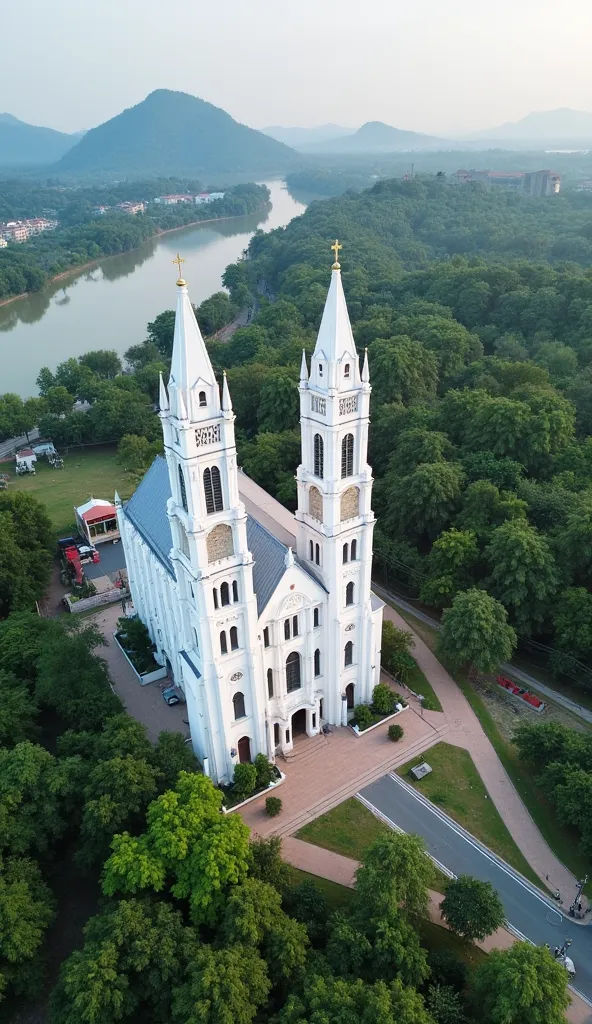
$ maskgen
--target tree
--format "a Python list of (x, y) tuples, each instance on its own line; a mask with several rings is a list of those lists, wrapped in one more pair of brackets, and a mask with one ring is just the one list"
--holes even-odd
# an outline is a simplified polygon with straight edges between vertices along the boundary
[(384, 619), (382, 627), (381, 654), (381, 663), (387, 671), (398, 677), (405, 674), (415, 663), (410, 653), (415, 646), (412, 633), (408, 631), (397, 629), (389, 619)]
[(202, 302), (196, 311), (197, 319), (203, 335), (210, 335), (232, 322), (238, 311), (237, 307), (225, 291), (218, 291)]
[(411, 988), (406, 988), (399, 980), (387, 985), (383, 980), (370, 985), (360, 979), (348, 980), (327, 975), (313, 974), (307, 978), (307, 983), (300, 993), (290, 995), (278, 1016), (278, 1024), (302, 1024), (306, 1021), (316, 1024), (433, 1024), (433, 1020), (425, 1007), (422, 997)]
[(125, 828), (138, 828), (141, 824), (144, 810), (157, 791), (157, 770), (145, 760), (126, 755), (99, 762), (90, 773), (85, 792), (85, 802), (81, 830), (81, 847), (79, 853), (81, 861), (86, 864), (102, 862), (108, 854), (110, 842), (115, 832)]
[(38, 708), (25, 683), (18, 679), (13, 673), (0, 669), (0, 746), (9, 747), (34, 737), (36, 733), (36, 720), (38, 712)]
[(421, 914), (427, 908), (428, 888), (432, 880), (433, 870), (422, 839), (418, 836), (389, 832), (376, 838), (364, 853), (361, 866), (356, 872), (355, 903), (363, 917), (381, 918), (396, 913), (401, 905), (411, 914)]
[(426, 1000), (427, 1008), (436, 1024), (466, 1024), (466, 1017), (463, 1011), (463, 1005), (461, 997), (453, 988), (436, 984), (429, 986)]
[(519, 629), (528, 634), (543, 623), (550, 610), (551, 600), (557, 591), (559, 576), (553, 555), (545, 538), (524, 520), (512, 520), (503, 524), (494, 531), (484, 554), (492, 569), (488, 584), (491, 593), (502, 602), (505, 607), (512, 610), (514, 619)]
[(569, 378), (575, 376), (578, 370), (578, 358), (574, 349), (559, 342), (548, 341), (541, 344), (538, 349), (534, 358), (537, 364), (547, 369), (551, 377), (556, 379)]
[(420, 427), (412, 427), (401, 432), (396, 441), (396, 447), (388, 468), (404, 476), (412, 472), (422, 463), (436, 464), (450, 458), (455, 451), (444, 433), (430, 430)]
[(250, 763), (239, 763), (235, 765), (233, 776), (233, 789), (240, 799), (245, 799), (253, 793), (257, 784), (257, 770), (255, 765)]
[(490, 882), (484, 882), (466, 875), (462, 875), (447, 883), (444, 899), (441, 904), (442, 915), (451, 929), (468, 941), (483, 940), (503, 925), (505, 920), (504, 910), (498, 894)]
[(121, 701), (112, 691), (106, 664), (102, 659), (93, 653), (94, 648), (106, 641), (95, 626), (70, 633), (63, 632), (47, 638), (42, 658), (39, 662), (35, 687), (35, 695), (40, 704), (53, 707), (67, 724), (74, 729), (98, 729), (109, 716), (121, 713), (122, 707)]
[(12, 610), (31, 610), (44, 593), (50, 579), (53, 547), (52, 525), (44, 506), (31, 494), (22, 491), (0, 492), (0, 598), (0, 618), (6, 617)]
[(120, 440), (117, 451), (118, 462), (123, 466), (126, 471), (136, 474), (143, 473), (150, 465), (154, 459), (162, 450), (162, 441), (149, 442), (147, 438), (136, 435), (125, 434)]
[(84, 930), (84, 948), (72, 953), (62, 964), (59, 981), (51, 1000), (51, 1017), (53, 1024), (112, 1024), (114, 1020), (130, 1019), (139, 1009), (152, 1020), (170, 1020), (172, 991), (185, 979), (187, 965), (197, 951), (198, 941), (196, 934), (183, 924), (181, 915), (165, 902), (132, 899), (108, 905), (96, 916), (89, 920)]
[(570, 1002), (567, 990), (568, 975), (563, 966), (554, 960), (549, 950), (523, 941), (515, 943), (509, 950), (493, 950), (474, 973), (472, 1001), (481, 1020), (488, 1024), (503, 1024), (516, 1021), (525, 1024), (566, 1024), (565, 1012)]
[(507, 621), (507, 613), (503, 605), (486, 592), (475, 588), (457, 594), (451, 606), (444, 611), (442, 618), (442, 628), (438, 643), (439, 654), (457, 670), (464, 664), (469, 664), (480, 672), (493, 672), (504, 662), (510, 659), (517, 643), (516, 633)]
[(463, 470), (459, 463), (420, 464), (411, 474), (401, 478), (392, 471), (388, 472), (384, 479), (385, 498), (389, 509), (385, 517), (387, 527), (396, 533), (400, 529), (408, 536), (417, 537), (425, 533), (434, 536), (447, 524), (458, 507), (463, 483)]
[(479, 555), (475, 534), (470, 531), (460, 531), (453, 528), (442, 533), (434, 543), (428, 559), (428, 578), (421, 586), (421, 599), (437, 607), (442, 607), (450, 603), (458, 591), (465, 589), (474, 582), (475, 571)]
[(373, 383), (373, 401), (378, 404), (390, 402), (400, 402), (406, 405), (435, 397), (438, 380), (437, 357), (419, 341), (405, 336), (386, 338), (374, 340), (370, 346), (368, 354), (371, 376)]
[(274, 372), (265, 382), (261, 389), (261, 399), (257, 413), (261, 431), (275, 433), (294, 429), (298, 425), (299, 399), (296, 376), (284, 370)]
[(586, 659), (592, 650), (592, 594), (583, 587), (572, 587), (563, 591), (557, 596), (552, 613), (555, 643), (561, 650), (578, 659)]
[(120, 358), (114, 350), (103, 350), (101, 349), (88, 352), (79, 357), (79, 362), (82, 366), (86, 366), (99, 378), (108, 380), (113, 378), (122, 372), (122, 366)]
[(29, 996), (39, 988), (41, 972), (35, 958), (41, 946), (46, 931), (54, 915), (54, 901), (50, 891), (43, 881), (37, 864), (28, 858), (0, 858), (0, 1000), (7, 989), (21, 994), (27, 992)]
[(281, 856), (282, 842), (280, 837), (272, 836), (267, 839), (257, 838), (250, 842), (249, 849), (249, 871), (250, 877), (266, 882), (283, 894), (290, 887), (291, 879), (290, 869)]
[(161, 352), (155, 343), (150, 341), (144, 341), (143, 343), (131, 346), (125, 353), (124, 357), (132, 370), (136, 371), (151, 363), (158, 362), (161, 358)]
[(51, 414), (60, 416), (71, 413), (75, 399), (67, 390), (63, 385), (56, 385), (48, 389), (46, 397), (47, 408)]
[(475, 481), (466, 490), (463, 496), (462, 508), (455, 520), (456, 527), (463, 531), (471, 531), (479, 541), (488, 540), (494, 529), (509, 520), (526, 518), (527, 503), (511, 492), (501, 492), (496, 485), (484, 479)]
[(32, 851), (46, 853), (63, 833), (67, 823), (65, 815), (65, 799), (76, 791), (78, 765), (76, 759), (59, 760), (42, 747), (24, 740), (12, 749), (0, 749), (0, 853), (3, 849), (14, 855), (25, 855)]
[(198, 947), (188, 969), (187, 980), (173, 992), (172, 1021), (178, 1024), (250, 1024), (265, 1001), (271, 987), (268, 977), (265, 963), (256, 951), (240, 945), (218, 951), (205, 945)]
[(206, 776), (181, 772), (175, 788), (167, 791), (148, 806), (146, 831), (136, 838), (126, 832), (114, 836), (111, 847), (112, 853), (104, 867), (103, 890), (109, 896), (117, 892), (134, 893), (143, 889), (162, 890), (168, 878), (172, 878), (171, 891), (176, 898), (189, 899), (192, 916), (196, 923), (215, 922), (222, 910), (229, 887), (241, 883), (246, 877), (249, 860), (248, 828), (237, 815), (221, 816), (220, 811), (222, 795)]
[(183, 734), (176, 732), (169, 732), (163, 731), (159, 733), (156, 745), (152, 749), (152, 760), (158, 771), (158, 785), (160, 791), (175, 788), (180, 772), (196, 772), (200, 770), (200, 766), (196, 756), (190, 744), (187, 743)]
[(157, 316), (153, 322), (149, 322), (147, 327), (148, 333), (148, 342), (154, 344), (165, 358), (170, 359), (172, 354), (175, 319), (175, 310), (166, 310)]

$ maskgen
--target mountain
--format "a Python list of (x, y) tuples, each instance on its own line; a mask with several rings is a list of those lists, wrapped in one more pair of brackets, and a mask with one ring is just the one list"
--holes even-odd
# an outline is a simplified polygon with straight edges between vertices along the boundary
[(469, 138), (476, 139), (485, 139), (546, 142), (585, 141), (589, 143), (592, 139), (592, 113), (565, 108), (559, 108), (551, 111), (532, 112), (516, 122), (508, 122), (497, 127), (473, 133)]
[(318, 143), (352, 134), (353, 129), (348, 128), (329, 123), (324, 125), (308, 128), (273, 126), (262, 128), (263, 133), (279, 141), (296, 149), (311, 143)]
[(113, 174), (122, 177), (134, 175), (179, 175), (258, 174), (281, 172), (297, 164), (298, 158), (295, 152), (276, 140), (237, 122), (225, 111), (186, 93), (161, 89), (151, 93), (141, 102), (88, 132), (59, 162), (55, 171), (76, 174)]
[(48, 165), (57, 161), (71, 148), (76, 144), (77, 137), (44, 127), (30, 125), (7, 113), (0, 113), (0, 167), (37, 164)]
[(305, 152), (358, 153), (369, 153), (406, 151), (449, 148), (451, 144), (445, 140), (440, 139), (420, 133), (395, 128), (382, 122), (374, 121), (363, 124), (355, 133), (335, 139), (319, 143), (309, 144), (300, 148)]

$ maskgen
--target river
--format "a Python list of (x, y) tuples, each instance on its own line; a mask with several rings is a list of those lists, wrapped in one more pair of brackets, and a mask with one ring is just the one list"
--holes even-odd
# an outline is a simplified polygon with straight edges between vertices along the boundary
[(45, 365), (53, 369), (61, 361), (94, 349), (114, 349), (121, 355), (132, 345), (145, 340), (147, 323), (174, 303), (177, 269), (171, 262), (178, 251), (184, 258), (183, 275), (187, 280), (192, 301), (196, 305), (221, 287), (221, 276), (228, 264), (236, 261), (257, 228), (268, 231), (286, 224), (305, 210), (305, 204), (292, 198), (281, 180), (265, 182), (271, 192), (272, 208), (267, 216), (254, 215), (179, 229), (152, 239), (136, 250), (108, 258), (85, 270), (75, 271), (38, 292), (0, 307), (0, 393), (13, 392), (25, 397), (38, 393), (35, 382), (40, 368)]

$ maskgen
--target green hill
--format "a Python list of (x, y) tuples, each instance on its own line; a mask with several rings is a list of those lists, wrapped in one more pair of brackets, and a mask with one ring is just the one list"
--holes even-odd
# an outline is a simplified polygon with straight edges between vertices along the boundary
[(156, 90), (140, 103), (88, 132), (75, 147), (62, 158), (56, 171), (77, 174), (157, 175), (263, 174), (281, 172), (295, 165), (298, 157), (290, 148), (263, 134), (237, 122), (223, 110), (189, 94), (167, 90)]
[(73, 136), (49, 128), (31, 125), (21, 121), (7, 113), (0, 113), (0, 167), (39, 164), (52, 164), (61, 158), (78, 141), (78, 136)]

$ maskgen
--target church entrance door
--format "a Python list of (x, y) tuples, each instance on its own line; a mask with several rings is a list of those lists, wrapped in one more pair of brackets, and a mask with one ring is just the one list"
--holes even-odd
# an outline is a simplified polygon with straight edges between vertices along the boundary
[(297, 739), (299, 736), (306, 735), (306, 709), (302, 708), (294, 713), (292, 716), (292, 736), (293, 740)]
[(247, 735), (238, 740), (238, 754), (240, 763), (251, 762), (250, 739)]
[(354, 683), (349, 683), (346, 688), (347, 705), (348, 711), (354, 708)]

